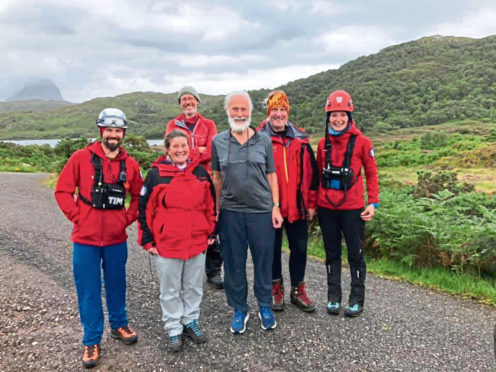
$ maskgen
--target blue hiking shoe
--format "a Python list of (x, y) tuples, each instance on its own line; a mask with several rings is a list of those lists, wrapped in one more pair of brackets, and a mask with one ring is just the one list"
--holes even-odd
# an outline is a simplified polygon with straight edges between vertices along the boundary
[(328, 313), (332, 315), (338, 315), (340, 314), (341, 306), (339, 302), (332, 303), (334, 302), (330, 301), (329, 301), (326, 308)]
[(231, 325), (230, 330), (233, 334), (243, 334), (246, 330), (246, 325), (249, 318), (249, 314), (246, 312), (238, 310), (235, 310), (233, 318)]
[(271, 308), (270, 307), (266, 307), (260, 306), (259, 309), (259, 314), (258, 314), (261, 321), (261, 325), (262, 329), (267, 330), (271, 330), (277, 327), (277, 323), (275, 319)]
[(346, 306), (344, 312), (345, 316), (350, 317), (356, 317), (360, 316), (363, 311), (363, 306), (358, 305), (360, 304), (354, 303), (356, 304)]
[(207, 341), (207, 336), (202, 330), (199, 325), (198, 320), (194, 320), (189, 323), (188, 324), (183, 326), (183, 335), (190, 338), (195, 343), (203, 343)]

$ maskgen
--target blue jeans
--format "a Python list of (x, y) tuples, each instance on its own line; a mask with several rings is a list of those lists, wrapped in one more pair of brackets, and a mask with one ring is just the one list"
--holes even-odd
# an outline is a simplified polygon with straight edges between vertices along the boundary
[(272, 213), (243, 213), (226, 210), (221, 210), (220, 217), (220, 229), (221, 251), (224, 262), (225, 277), (224, 282), (226, 295), (228, 304), (235, 309), (248, 312), (250, 308), (247, 303), (247, 292), (246, 263), (248, 246), (250, 247), (254, 268), (254, 292), (259, 306), (272, 307), (271, 291), (272, 287), (272, 266), (274, 247), (275, 230), (272, 225)]
[(128, 322), (126, 311), (126, 274), (125, 267), (127, 259), (127, 242), (103, 247), (73, 243), (73, 273), (77, 292), (80, 317), (84, 330), (83, 344), (86, 346), (100, 343), (103, 334), (104, 324), (104, 317), (101, 294), (102, 290), (101, 271), (103, 267), (106, 301), (110, 326), (115, 329), (126, 326)]

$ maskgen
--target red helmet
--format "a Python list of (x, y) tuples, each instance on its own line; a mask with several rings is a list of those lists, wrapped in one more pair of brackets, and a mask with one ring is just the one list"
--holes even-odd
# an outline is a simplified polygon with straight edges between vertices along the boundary
[(326, 112), (337, 111), (353, 112), (354, 109), (352, 99), (350, 94), (343, 90), (337, 90), (332, 92), (327, 99), (325, 110)]

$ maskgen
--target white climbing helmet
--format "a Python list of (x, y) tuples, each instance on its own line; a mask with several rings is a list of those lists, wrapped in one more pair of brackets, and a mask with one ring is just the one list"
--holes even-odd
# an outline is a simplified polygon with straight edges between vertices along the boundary
[(97, 120), (96, 119), (96, 124), (100, 127), (113, 127), (126, 129), (128, 127), (125, 114), (121, 110), (114, 108), (106, 108), (101, 111)]

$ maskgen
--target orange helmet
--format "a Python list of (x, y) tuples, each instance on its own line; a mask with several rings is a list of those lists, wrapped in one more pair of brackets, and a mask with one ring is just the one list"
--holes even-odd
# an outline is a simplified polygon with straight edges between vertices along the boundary
[(325, 112), (338, 111), (353, 112), (354, 109), (352, 99), (350, 94), (343, 90), (336, 90), (330, 94), (327, 100), (325, 107)]

